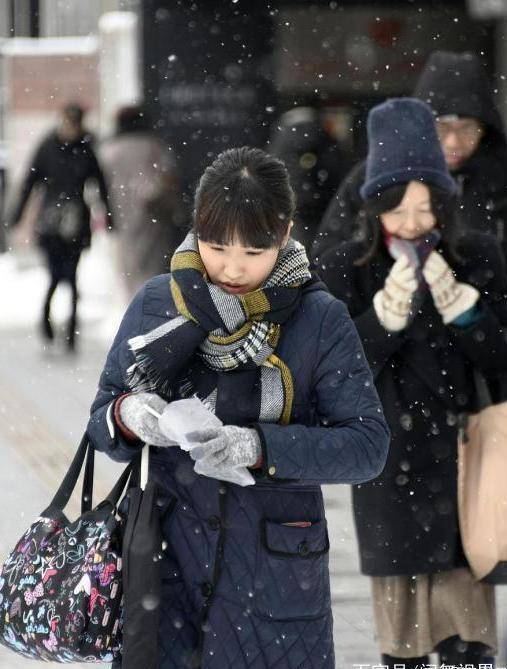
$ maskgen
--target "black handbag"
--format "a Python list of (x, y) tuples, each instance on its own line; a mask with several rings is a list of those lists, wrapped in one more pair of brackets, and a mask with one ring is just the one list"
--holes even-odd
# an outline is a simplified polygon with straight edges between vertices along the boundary
[[(121, 645), (123, 602), (122, 563), (122, 526), (116, 510), (131, 475), (132, 465), (127, 466), (107, 498), (92, 509), (94, 451), (85, 433), (67, 473), (52, 501), (21, 538), (3, 565), (0, 577), (0, 643), (26, 657), (55, 662), (110, 662), (119, 656)], [(77, 483), (79, 475), (86, 460), (81, 502), (81, 516), (70, 522), (63, 512)]]

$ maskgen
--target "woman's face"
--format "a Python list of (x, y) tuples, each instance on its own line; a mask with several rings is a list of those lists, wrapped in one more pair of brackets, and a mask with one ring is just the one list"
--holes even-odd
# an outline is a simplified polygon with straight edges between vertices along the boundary
[(198, 240), (199, 253), (204, 264), (209, 280), (230, 294), (245, 294), (255, 290), (260, 287), (270, 274), (276, 263), (280, 249), (287, 243), (290, 230), (290, 225), (281, 246), (264, 249), (243, 246), (238, 240), (234, 240), (232, 244), (224, 245)]
[(436, 226), (436, 219), (433, 213), (432, 208), (429, 188), (425, 184), (418, 181), (411, 181), (408, 185), (402, 200), (396, 208), (382, 214), (379, 217), (386, 232), (401, 239), (412, 240), (417, 238), (431, 231)]

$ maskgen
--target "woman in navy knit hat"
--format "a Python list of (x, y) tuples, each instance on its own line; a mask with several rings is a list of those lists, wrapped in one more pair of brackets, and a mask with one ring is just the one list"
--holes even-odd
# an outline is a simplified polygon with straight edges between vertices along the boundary
[(371, 110), (368, 121), (369, 150), (365, 181), (360, 192), (364, 201), (360, 216), (363, 238), (329, 249), (321, 256), (319, 271), (333, 294), (346, 302), (361, 337), (392, 434), (391, 449), (383, 474), (372, 482), (354, 486), (353, 498), (362, 572), (372, 577), (374, 615), (383, 665), (404, 664), (409, 667), (428, 663), (428, 653), (439, 651), (441, 664), (481, 664), (496, 651), (496, 628), (493, 587), (474, 580), (462, 548), (457, 513), (457, 445), (458, 414), (475, 410), (473, 368), (483, 371), (498, 398), (498, 376), (507, 371), (507, 344), (501, 326), (507, 324), (506, 277), (499, 248), (494, 238), (478, 233), (460, 234), (454, 182), (449, 175), (429, 107), (421, 101), (409, 98), (389, 100)]

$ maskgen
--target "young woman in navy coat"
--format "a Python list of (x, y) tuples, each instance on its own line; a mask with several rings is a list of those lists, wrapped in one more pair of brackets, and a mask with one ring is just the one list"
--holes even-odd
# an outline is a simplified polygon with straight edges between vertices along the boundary
[[(88, 428), (94, 446), (116, 460), (125, 462), (138, 453), (144, 442), (155, 445), (151, 472), (171, 502), (161, 522), (168, 547), (164, 556), (159, 645), (159, 668), (334, 669), (328, 561), (329, 542), (320, 484), (327, 483), (360, 483), (380, 475), (387, 455), (388, 431), (359, 338), (345, 306), (329, 294), (323, 284), (309, 273), (305, 249), (289, 237), (295, 201), (283, 163), (261, 151), (245, 147), (224, 152), (205, 170), (196, 192), (193, 229), (172, 258), (171, 275), (159, 275), (146, 283), (128, 308), (105, 364)], [(201, 443), (193, 457), (218, 469), (217, 479), (196, 474), (190, 454), (170, 445), (145, 405), (161, 413), (167, 402), (195, 395), (207, 403), (225, 425), (217, 430), (197, 433), (192, 437)], [(246, 488), (220, 480), (220, 473), (238, 465), (249, 467), (256, 484)]]

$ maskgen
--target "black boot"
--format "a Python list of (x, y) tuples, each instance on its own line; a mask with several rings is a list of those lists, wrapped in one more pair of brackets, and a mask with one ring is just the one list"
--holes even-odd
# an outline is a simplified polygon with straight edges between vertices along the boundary
[(44, 313), (40, 323), (40, 329), (41, 335), (43, 339), (49, 342), (54, 340), (54, 333), (49, 316)]
[(75, 274), (70, 284), (72, 295), (71, 313), (67, 328), (67, 335), (66, 339), (68, 351), (72, 353), (75, 352), (76, 346), (76, 337), (78, 324), (77, 323), (77, 316), (78, 294), (75, 276)]
[(406, 669), (421, 669), (429, 664), (429, 658), (427, 655), (418, 657), (406, 658), (401, 658), (382, 653), (381, 658), (381, 664), (389, 669), (394, 669), (395, 666)]
[(56, 287), (56, 282), (52, 281), (47, 292), (45, 300), (43, 307), (42, 315), (40, 323), (40, 330), (42, 338), (48, 341), (54, 341), (54, 333), (51, 322), (50, 317), (50, 312), (51, 300), (55, 291)]
[(73, 353), (76, 349), (76, 337), (77, 323), (75, 317), (72, 317), (69, 321), (67, 328), (66, 344), (68, 352)]
[(465, 642), (458, 636), (453, 636), (441, 642), (437, 647), (440, 659), (440, 664), (450, 665), (456, 667), (470, 665), (478, 669), (479, 665), (487, 664), (494, 666), (494, 657), (488, 655), (489, 650), (487, 646), (479, 642)]

